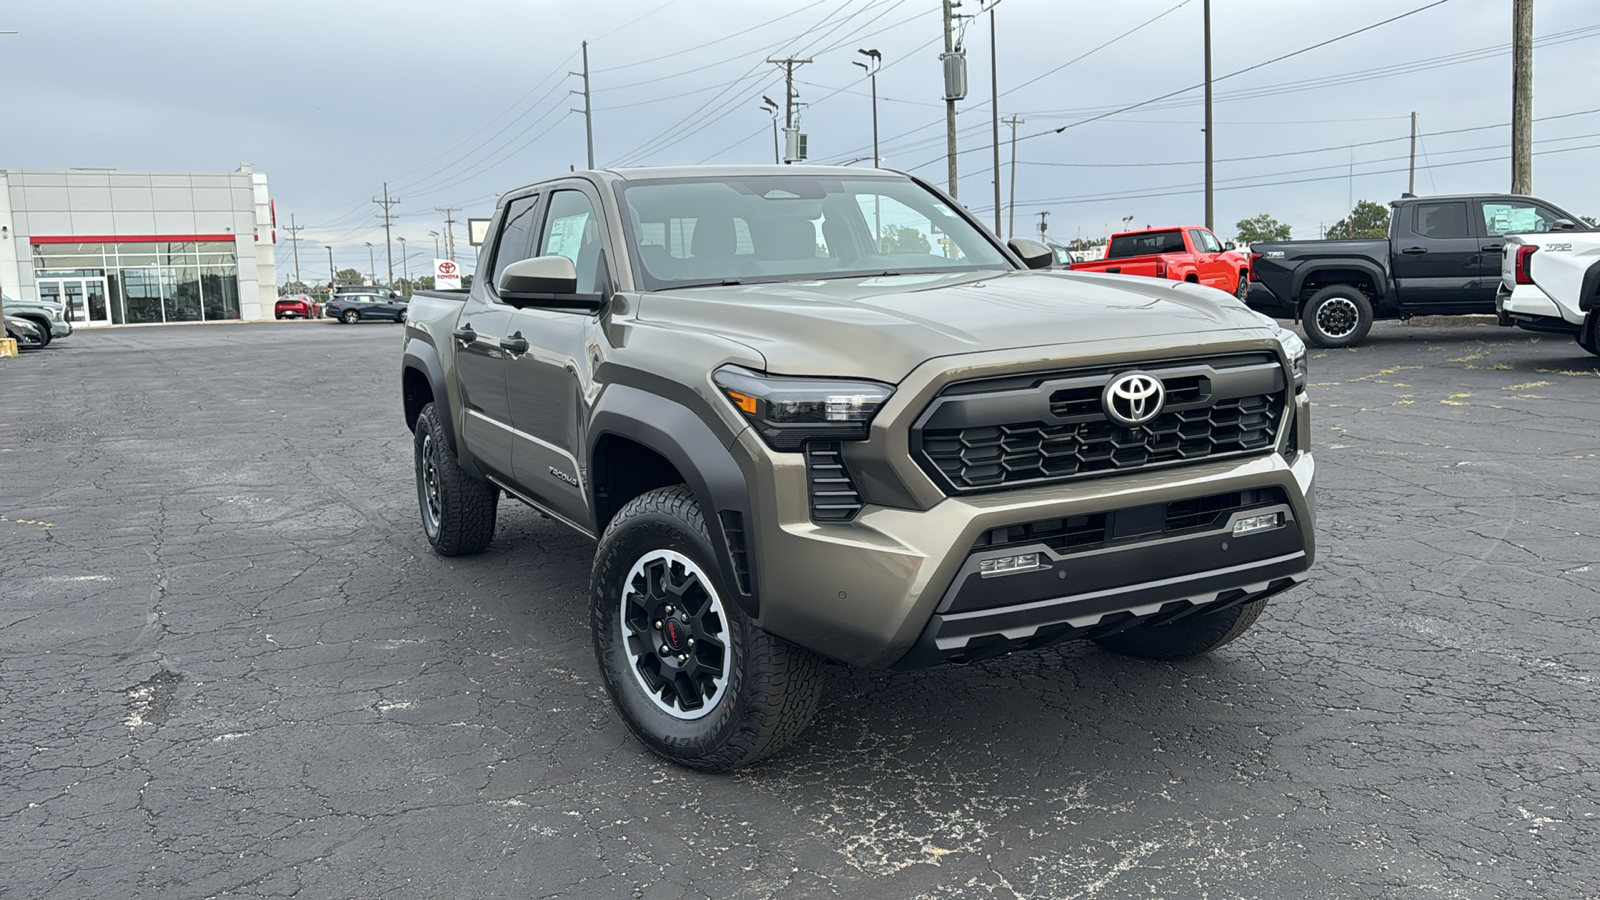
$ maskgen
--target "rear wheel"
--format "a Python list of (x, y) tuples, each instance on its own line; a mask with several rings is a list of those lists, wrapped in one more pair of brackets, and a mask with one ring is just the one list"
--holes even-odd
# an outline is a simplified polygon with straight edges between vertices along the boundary
[(346, 310), (341, 314), (340, 319), (344, 324), (356, 324), (359, 319), (359, 312), (353, 309)]
[(446, 557), (480, 552), (490, 544), (495, 530), (499, 490), (492, 485), (473, 478), (461, 469), (448, 443), (436, 404), (428, 403), (418, 415), (414, 432), (415, 472), (420, 510), (426, 537), (437, 552)]
[(1373, 320), (1373, 312), (1369, 301), (1359, 289), (1349, 285), (1330, 285), (1315, 292), (1304, 306), (1301, 318), (1308, 342), (1316, 347), (1329, 348), (1349, 347), (1360, 343), (1370, 330)]
[(703, 771), (725, 771), (748, 765), (781, 749), (801, 734), (813, 716), (822, 688), (822, 658), (764, 632), (746, 616), (722, 578), (700, 508), (686, 485), (656, 489), (633, 499), (609, 523), (599, 545), (591, 582), (591, 622), (597, 660), (610, 696), (630, 730), (654, 752), (675, 763)]
[(1250, 284), (1247, 272), (1242, 271), (1238, 273), (1238, 278), (1234, 294), (1238, 300), (1242, 303), (1246, 302), (1250, 293)]
[(1186, 659), (1201, 655), (1235, 640), (1256, 622), (1268, 601), (1262, 599), (1212, 613), (1192, 616), (1167, 624), (1137, 626), (1114, 635), (1095, 640), (1099, 645), (1116, 653), (1142, 658), (1170, 661)]

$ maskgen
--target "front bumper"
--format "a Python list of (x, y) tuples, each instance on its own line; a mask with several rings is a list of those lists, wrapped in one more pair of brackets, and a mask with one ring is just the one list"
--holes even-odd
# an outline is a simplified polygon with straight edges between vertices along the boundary
[[(1310, 452), (1290, 451), (1037, 487), (941, 498), (925, 510), (866, 505), (849, 525), (820, 525), (811, 521), (802, 455), (771, 452), (748, 430), (734, 447), (751, 487), (761, 625), (772, 633), (842, 662), (860, 666), (905, 668), (982, 657), (1068, 638), (1094, 636), (1158, 615), (1164, 619), (1267, 596), (1300, 581), (1314, 560), (1314, 460)], [(1104, 516), (1106, 532), (1100, 546), (1056, 552), (1047, 544), (1012, 543), (995, 551), (979, 545), (991, 531), (1030, 523)], [(1233, 511), (1207, 526), (1158, 532), (1147, 523), (1177, 504), (1236, 493), (1268, 491), (1276, 500)], [(985, 557), (1040, 552), (1045, 567), (1030, 573), (984, 578), (977, 570)], [(1282, 512), (1278, 528), (1235, 538), (1230, 528), (1238, 516)], [(1303, 393), (1295, 401), (1296, 447), (1310, 447), (1309, 402)], [(1123, 516), (1146, 525), (1117, 526)]]

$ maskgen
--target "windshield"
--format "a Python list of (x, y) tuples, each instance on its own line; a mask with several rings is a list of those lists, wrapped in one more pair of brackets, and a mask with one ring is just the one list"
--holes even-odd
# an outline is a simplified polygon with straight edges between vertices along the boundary
[(908, 179), (876, 177), (846, 178), (786, 174), (781, 175), (627, 182), (620, 186), (641, 285), (647, 290), (696, 285), (771, 282), (878, 275), (1015, 268), (991, 240), (934, 194)]

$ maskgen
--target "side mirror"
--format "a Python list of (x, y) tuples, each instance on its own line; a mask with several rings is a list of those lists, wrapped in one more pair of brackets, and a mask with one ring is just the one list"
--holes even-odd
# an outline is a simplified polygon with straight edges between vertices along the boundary
[(1022, 261), (1028, 269), (1035, 270), (1049, 268), (1055, 260), (1055, 255), (1050, 247), (1041, 242), (1030, 239), (1013, 237), (1008, 241), (1007, 245)]
[(1235, 243), (1231, 241), (1223, 243), (1223, 251), (1231, 251), (1237, 249)]
[(521, 260), (507, 266), (498, 279), (497, 290), (507, 300), (523, 295), (575, 294), (577, 289), (577, 277), (574, 263), (564, 256), (545, 256)]
[(1560, 218), (1552, 222), (1551, 231), (1577, 231), (1582, 230), (1580, 226), (1572, 220), (1565, 218)]

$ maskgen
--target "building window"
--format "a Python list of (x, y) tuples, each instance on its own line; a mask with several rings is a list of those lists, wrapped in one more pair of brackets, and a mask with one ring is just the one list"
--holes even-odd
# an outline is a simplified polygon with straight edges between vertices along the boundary
[(70, 294), (86, 283), (91, 297), (97, 286), (104, 292), (109, 309), (97, 311), (87, 304), (84, 313), (94, 321), (124, 324), (194, 321), (236, 320), (241, 318), (235, 245), (230, 242), (171, 242), (150, 243), (120, 242), (72, 244), (33, 244), (35, 278), (42, 294), (52, 291)]

